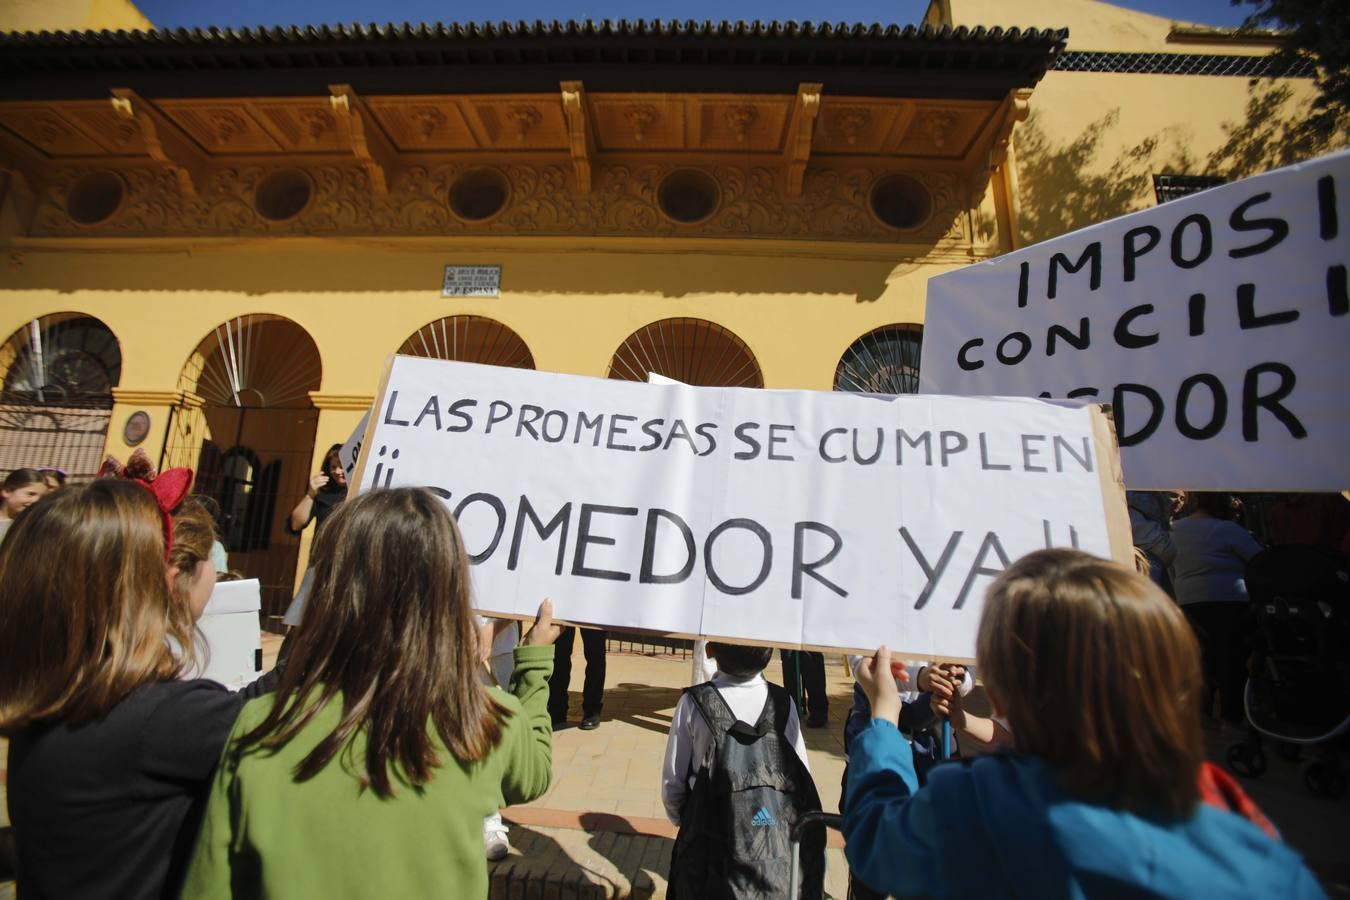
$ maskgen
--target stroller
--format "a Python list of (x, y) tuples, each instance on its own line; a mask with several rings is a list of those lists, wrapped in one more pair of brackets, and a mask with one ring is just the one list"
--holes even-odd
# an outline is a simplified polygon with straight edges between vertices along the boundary
[(1297, 760), (1303, 747), (1318, 747), (1319, 757), (1304, 769), (1304, 785), (1315, 795), (1337, 798), (1345, 793), (1347, 783), (1335, 742), (1350, 729), (1350, 563), (1341, 555), (1316, 546), (1286, 545), (1269, 548), (1251, 559), (1246, 570), (1246, 583), (1254, 617), (1255, 635), (1244, 698), (1249, 739), (1229, 747), (1226, 758), (1231, 769), (1243, 776), (1258, 777), (1268, 768), (1261, 738), (1273, 739), (1282, 758)]

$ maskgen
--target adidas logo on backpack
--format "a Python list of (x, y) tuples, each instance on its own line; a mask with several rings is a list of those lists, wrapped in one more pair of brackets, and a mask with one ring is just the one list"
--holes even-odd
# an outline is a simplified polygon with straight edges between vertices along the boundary
[(776, 820), (766, 807), (760, 807), (753, 817), (751, 823), (753, 827), (770, 827), (776, 825)]

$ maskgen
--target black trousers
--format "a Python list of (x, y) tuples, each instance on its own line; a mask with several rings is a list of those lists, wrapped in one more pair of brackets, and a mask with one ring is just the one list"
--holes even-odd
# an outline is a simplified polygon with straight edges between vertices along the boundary
[[(601, 712), (606, 671), (606, 633), (602, 630), (583, 628), (581, 634), (586, 667), (583, 689), (582, 717), (598, 716)], [(549, 683), (549, 711), (552, 719), (558, 722), (566, 720), (574, 641), (576, 627), (563, 627), (555, 645), (554, 670)]]
[[(1181, 607), (1193, 629), (1201, 646), (1204, 679), (1209, 693), (1218, 695), (1221, 719), (1232, 724), (1241, 724), (1245, 718), (1243, 695), (1247, 678), (1247, 659), (1251, 652), (1250, 613), (1247, 603), (1225, 601), (1186, 604)], [(1205, 712), (1210, 712), (1211, 706), (1205, 706)]]
[(784, 685), (790, 694), (797, 695), (797, 687), (800, 679), (802, 701), (805, 709), (801, 711), (808, 722), (823, 723), (828, 717), (828, 705), (823, 654), (819, 652), (784, 650), (780, 651)]

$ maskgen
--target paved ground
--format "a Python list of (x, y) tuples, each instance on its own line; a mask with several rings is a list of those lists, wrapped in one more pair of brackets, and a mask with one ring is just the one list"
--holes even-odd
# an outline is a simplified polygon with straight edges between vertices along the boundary
[[(555, 780), (549, 791), (534, 803), (506, 810), (515, 849), (509, 859), (491, 866), (493, 898), (663, 897), (674, 828), (665, 819), (659, 799), (660, 761), (673, 708), (689, 675), (688, 659), (612, 652), (608, 659), (607, 690), (601, 728), (587, 733), (572, 726), (555, 733)], [(1269, 772), (1260, 780), (1243, 780), (1244, 786), (1317, 870), (1333, 896), (1350, 896), (1350, 800), (1331, 801), (1310, 797), (1302, 785), (1300, 763), (1282, 760), (1272, 751)], [(827, 676), (832, 699), (828, 728), (806, 730), (811, 767), (826, 809), (836, 809), (843, 764), (841, 729), (851, 684), (838, 657), (827, 661)], [(845, 873), (841, 845), (835, 834), (828, 857), (827, 891), (836, 898), (844, 895)], [(1236, 735), (1209, 734), (1216, 759)], [(584, 666), (579, 641), (574, 664), (574, 684), (579, 688)], [(572, 722), (579, 720), (579, 694), (572, 692)], [(0, 883), (0, 900), (12, 898), (11, 885)], [(269, 636), (266, 641), (269, 656), (276, 651), (276, 642)], [(775, 680), (780, 676), (776, 660), (767, 673)]]

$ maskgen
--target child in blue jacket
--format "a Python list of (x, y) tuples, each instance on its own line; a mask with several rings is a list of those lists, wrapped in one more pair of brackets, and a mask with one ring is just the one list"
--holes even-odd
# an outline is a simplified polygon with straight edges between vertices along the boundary
[(866, 883), (897, 897), (1135, 897), (1316, 898), (1326, 896), (1297, 855), (1240, 816), (1200, 803), (1198, 780), (1203, 759), (1198, 702), (1203, 687), (1196, 641), (1180, 610), (1150, 581), (1124, 568), (1077, 551), (1057, 549), (1035, 552), (1010, 567), (991, 585), (978, 632), (977, 657), (992, 704), (1009, 725), (1014, 750), (936, 767), (918, 789), (911, 750), (894, 725), (901, 707), (893, 675), (903, 670), (884, 647), (857, 672), (872, 707), (873, 719), (851, 744), (844, 830), (849, 863)]

